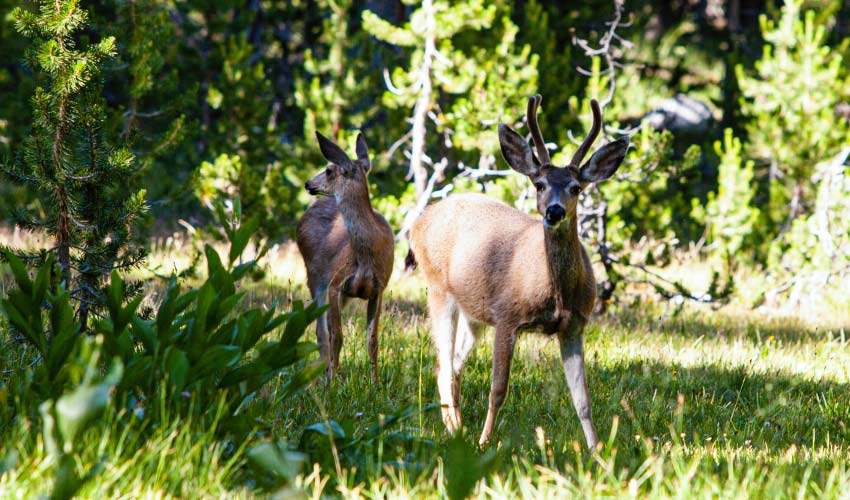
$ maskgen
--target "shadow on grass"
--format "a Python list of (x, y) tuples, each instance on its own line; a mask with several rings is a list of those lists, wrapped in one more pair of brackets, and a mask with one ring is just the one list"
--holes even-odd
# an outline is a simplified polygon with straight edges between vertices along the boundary
[(794, 317), (753, 312), (746, 313), (721, 310), (715, 311), (684, 311), (676, 315), (666, 314), (658, 308), (648, 307), (645, 311), (631, 308), (621, 308), (594, 319), (598, 323), (651, 333), (674, 334), (686, 338), (742, 338), (758, 342), (773, 336), (777, 340), (790, 342), (821, 341), (845, 341), (845, 336), (850, 336), (850, 325), (830, 318), (813, 318), (817, 324)]
[[(613, 444), (618, 450), (615, 465), (634, 471), (647, 456), (647, 439), (655, 449), (676, 440), (694, 453), (713, 450), (717, 462), (778, 458), (792, 446), (817, 450), (832, 446), (846, 451), (850, 446), (850, 384), (824, 380), (810, 380), (799, 374), (753, 372), (748, 365), (728, 367), (714, 365), (690, 366), (638, 359), (622, 361), (588, 359), (588, 377), (595, 421), (601, 440), (608, 441), (615, 418), (620, 423)], [(381, 353), (381, 388), (369, 384), (369, 368), (361, 340), (355, 341), (344, 355), (342, 376), (329, 387), (315, 386), (312, 398), (304, 398), (302, 410), (289, 412), (287, 427), (295, 430), (322, 420), (315, 401), (320, 398), (326, 414), (335, 420), (347, 420), (364, 429), (404, 406), (420, 407), (438, 401), (434, 372), (434, 354), (425, 330), (417, 337), (410, 334), (387, 343)], [(575, 442), (585, 442), (562, 373), (555, 341), (533, 356), (528, 349), (518, 351), (512, 369), (509, 397), (501, 411), (494, 441), (504, 452), (535, 463), (548, 462), (559, 468), (576, 461)], [(471, 356), (463, 376), (463, 416), (469, 439), (474, 442), (483, 425), (489, 396), (491, 360), (488, 348), (478, 347)], [(387, 461), (404, 455), (407, 460), (429, 463), (448, 439), (437, 412), (430, 412), (405, 424), (403, 430), (433, 441), (435, 447), (427, 449), (384, 448), (382, 452)], [(540, 427), (548, 441), (546, 458), (537, 445), (536, 427)], [(789, 329), (769, 333), (805, 340)], [(661, 327), (667, 333), (676, 334), (669, 324)], [(512, 467), (510, 459), (503, 463), (503, 472)], [(694, 326), (709, 331), (708, 324)]]

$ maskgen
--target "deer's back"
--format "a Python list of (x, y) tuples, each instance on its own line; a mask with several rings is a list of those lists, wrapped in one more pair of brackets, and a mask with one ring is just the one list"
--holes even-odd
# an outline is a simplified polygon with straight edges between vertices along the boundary
[(480, 194), (462, 194), (451, 196), (429, 207), (413, 226), (412, 243), (415, 256), (430, 286), (435, 286), (453, 295), (465, 313), (478, 321), (494, 324), (498, 321), (514, 321), (518, 326), (533, 320), (536, 315), (543, 314), (552, 304), (552, 293), (546, 259), (543, 226), (540, 221), (505, 204)]
[[(313, 291), (318, 287), (333, 285), (338, 287), (348, 278), (354, 274), (356, 265), (350, 236), (338, 206), (333, 198), (319, 198), (307, 209), (298, 223), (296, 231), (296, 242), (307, 267), (308, 285)], [(367, 238), (375, 242), (374, 254), (368, 263), (370, 273), (374, 275), (382, 290), (386, 285), (392, 272), (393, 248), (393, 234), (390, 226), (379, 213), (373, 212), (375, 216), (373, 227), (363, 228)]]
[[(349, 238), (341, 215), (333, 198), (319, 198), (305, 212), (299, 221), (296, 230), (296, 241), (307, 268), (308, 284), (311, 289), (328, 285), (337, 269), (350, 267), (352, 259)], [(344, 268), (345, 272), (351, 272)]]

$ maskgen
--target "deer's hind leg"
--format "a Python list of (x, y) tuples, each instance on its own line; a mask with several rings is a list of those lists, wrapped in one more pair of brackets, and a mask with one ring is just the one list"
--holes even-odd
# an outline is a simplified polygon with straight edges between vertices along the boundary
[(455, 319), (457, 311), (457, 304), (452, 296), (432, 285), (428, 290), (428, 303), (429, 315), (432, 323), (431, 334), (433, 342), (437, 351), (437, 383), (440, 399), (442, 418), (447, 429), (451, 434), (460, 428), (459, 413), (457, 409), (454, 394), (454, 379), (453, 370), (455, 351)]
[(454, 340), (454, 351), (452, 369), (452, 390), (453, 402), (455, 409), (455, 418), (459, 428), (462, 424), (461, 407), (461, 382), (463, 369), (467, 358), (469, 354), (474, 347), (481, 330), (481, 325), (473, 323), (467, 315), (460, 309), (458, 314), (456, 334)]

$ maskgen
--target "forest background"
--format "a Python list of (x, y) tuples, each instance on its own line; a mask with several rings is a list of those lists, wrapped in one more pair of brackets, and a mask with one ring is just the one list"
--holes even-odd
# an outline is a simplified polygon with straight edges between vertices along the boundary
[[(433, 386), (384, 374), (391, 392), (417, 395), (412, 407), (384, 399), (365, 411), (373, 427), (337, 423), (347, 401), (365, 396), (354, 376), (334, 390), (337, 403), (318, 404), (313, 347), (300, 339), (318, 312), (309, 305), (292, 239), (296, 222), (313, 199), (302, 186), (326, 164), (314, 137), (319, 131), (351, 151), (358, 131), (370, 146), (372, 202), (397, 232), (396, 286), (387, 321), (390, 350), (426, 344), (421, 287), (400, 275), (408, 228), (425, 203), (455, 192), (480, 191), (533, 214), (533, 187), (501, 159), (495, 127), (502, 122), (527, 135), (525, 108), (529, 95), (542, 94), (541, 126), (555, 164), (566, 163), (590, 125), (590, 99), (601, 101), (606, 125), (597, 145), (629, 134), (631, 149), (616, 177), (584, 193), (579, 210), (582, 237), (596, 268), (602, 333), (646, 328), (669, 340), (687, 325), (711, 337), (711, 357), (752, 338), (768, 371), (793, 359), (798, 349), (844, 358), (850, 296), (850, 6), (847, 0), (612, 2), (441, 0), (145, 0), (28, 2), (0, 0), (0, 201), (4, 351), (0, 356), (0, 432), (10, 446), (0, 446), (0, 490), (39, 491), (38, 478), (51, 476), (54, 496), (72, 495), (109, 463), (111, 480), (87, 485), (89, 495), (141, 487), (149, 474), (162, 479), (147, 486), (181, 497), (188, 484), (135, 452), (147, 446), (184, 450), (187, 464), (209, 466), (196, 474), (204, 494), (309, 484), (320, 495), (328, 482), (353, 497), (359, 488), (404, 488), (451, 460), (475, 464), (469, 477), (424, 493), (462, 495), (494, 469), (546, 482), (552, 478), (529, 464), (543, 464), (569, 478), (566, 491), (632, 491), (633, 481), (657, 465), (661, 479), (634, 486), (666, 496), (682, 488), (676, 467), (702, 466), (694, 492), (732, 484), (752, 493), (746, 479), (766, 463), (717, 475), (717, 467), (753, 457), (734, 450), (723, 460), (675, 441), (681, 430), (726, 418), (729, 434), (747, 403), (771, 415), (791, 399), (829, 414), (826, 449), (808, 437), (810, 417), (790, 412), (781, 437), (758, 435), (766, 457), (786, 457), (790, 445), (812, 451), (797, 474), (769, 476), (757, 491), (836, 488), (850, 480), (838, 463), (847, 451), (846, 371), (827, 382), (768, 377), (763, 386), (787, 387), (787, 395), (747, 393), (712, 414), (681, 414), (683, 400), (707, 377), (733, 391), (748, 375), (689, 371), (687, 384), (665, 386), (668, 412), (643, 429), (622, 397), (598, 411), (611, 440), (598, 463), (572, 451), (570, 427), (559, 430), (555, 458), (576, 460), (566, 471), (538, 441), (517, 438), (511, 451), (524, 459), (498, 469), (493, 455), (450, 440), (447, 455), (434, 451), (432, 439), (447, 444), (428, 408)], [(392, 423), (419, 418), (417, 430), (392, 435), (406, 465), (386, 478), (384, 416)], [(675, 453), (661, 456), (641, 439), (619, 457), (613, 452), (619, 417), (628, 418), (626, 437), (669, 435)], [(645, 364), (632, 370), (602, 344), (603, 382), (626, 384), (635, 372), (656, 383)], [(802, 358), (788, 370), (815, 376), (829, 366)], [(324, 467), (306, 480), (296, 448)], [(630, 472), (586, 478), (583, 467), (591, 465)], [(180, 422), (204, 436), (198, 449), (178, 428)], [(99, 447), (72, 444), (83, 434), (104, 436)], [(548, 401), (541, 397), (532, 406), (548, 416)], [(301, 415), (290, 410), (294, 401), (312, 408)], [(120, 462), (136, 471), (120, 482)], [(651, 356), (658, 346), (643, 345), (636, 352)], [(789, 343), (771, 355), (776, 337)], [(360, 367), (363, 349), (348, 354)], [(327, 437), (322, 447), (303, 436)], [(486, 363), (478, 367), (484, 386)]]

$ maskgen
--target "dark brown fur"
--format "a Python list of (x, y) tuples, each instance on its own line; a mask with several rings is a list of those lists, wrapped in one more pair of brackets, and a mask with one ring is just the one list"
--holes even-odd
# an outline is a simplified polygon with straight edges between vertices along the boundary
[(332, 377), (338, 366), (343, 337), (340, 313), (345, 298), (358, 298), (367, 300), (368, 345), (374, 381), (378, 380), (377, 352), (378, 342), (378, 328), (382, 294), (388, 283), (393, 267), (393, 232), (384, 217), (372, 208), (369, 196), (367, 177), (369, 165), (365, 144), (358, 136), (358, 160), (350, 160), (339, 148), (320, 136), (323, 151), (333, 163), (306, 184), (309, 192), (332, 197), (317, 199), (305, 213), (297, 225), (296, 240), (307, 270), (308, 284), (313, 299), (329, 305), (328, 311), (317, 321), (317, 337), (323, 359), (327, 362), (328, 377)]

